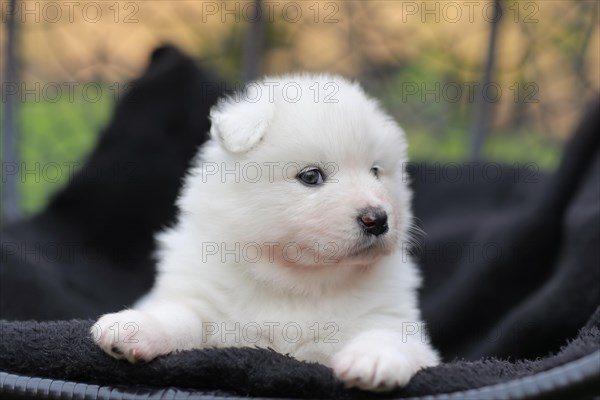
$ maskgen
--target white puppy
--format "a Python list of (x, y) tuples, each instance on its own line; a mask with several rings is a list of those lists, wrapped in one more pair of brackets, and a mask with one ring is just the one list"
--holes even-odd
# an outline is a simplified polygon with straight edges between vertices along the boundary
[(406, 146), (403, 130), (355, 83), (330, 75), (291, 75), (250, 84), (242, 92), (221, 101), (211, 112), (211, 139), (204, 145), (187, 179), (177, 205), (181, 209), (177, 225), (159, 235), (158, 274), (154, 288), (134, 308), (103, 316), (91, 330), (95, 340), (109, 355), (136, 363), (177, 351), (207, 347), (246, 346), (269, 347), (302, 360), (315, 361), (332, 367), (336, 376), (350, 386), (371, 390), (389, 390), (407, 383), (418, 370), (438, 364), (438, 356), (429, 343), (421, 322), (415, 292), (421, 280), (413, 262), (403, 250), (409, 242), (411, 193), (403, 177)]

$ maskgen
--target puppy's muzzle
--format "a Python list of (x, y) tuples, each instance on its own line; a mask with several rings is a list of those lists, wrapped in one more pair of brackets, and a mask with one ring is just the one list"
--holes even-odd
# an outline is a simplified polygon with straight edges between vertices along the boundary
[(357, 218), (359, 224), (365, 233), (371, 235), (378, 236), (384, 234), (388, 231), (387, 214), (382, 208), (378, 207), (366, 207), (368, 208), (361, 209)]

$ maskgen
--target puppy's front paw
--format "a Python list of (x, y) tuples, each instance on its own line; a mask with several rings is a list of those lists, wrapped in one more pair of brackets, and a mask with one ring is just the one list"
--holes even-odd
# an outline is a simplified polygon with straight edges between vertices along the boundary
[(366, 390), (382, 392), (406, 385), (411, 378), (419, 369), (438, 364), (437, 356), (433, 350), (422, 348), (416, 351), (424, 354), (416, 354), (408, 348), (404, 349), (383, 345), (376, 342), (372, 343), (358, 342), (360, 343), (352, 343), (343, 349), (333, 357), (332, 364), (335, 375), (349, 387), (354, 387)]
[(120, 312), (104, 315), (93, 325), (90, 331), (93, 339), (106, 353), (118, 359), (126, 359), (133, 363), (147, 362), (160, 355), (169, 353), (173, 350), (169, 344), (169, 338), (159, 322), (152, 317), (142, 312), (135, 310), (125, 310)]

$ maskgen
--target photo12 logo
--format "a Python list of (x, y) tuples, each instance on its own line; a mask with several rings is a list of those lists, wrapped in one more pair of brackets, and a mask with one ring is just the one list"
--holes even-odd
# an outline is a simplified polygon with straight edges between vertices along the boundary
[(497, 183), (502, 181), (506, 181), (516, 183), (536, 184), (540, 182), (541, 176), (541, 170), (538, 164), (533, 162), (527, 162), (523, 163), (515, 162), (511, 166), (495, 162), (488, 162), (468, 161), (466, 162), (453, 162), (441, 163), (437, 162), (425, 164), (410, 162), (405, 163), (402, 174), (402, 182), (410, 182), (415, 179), (421, 182), (436, 183), (456, 183), (460, 182), (472, 184), (477, 183)]
[(4, 162), (0, 163), (0, 181), (4, 184), (10, 179), (15, 179), (21, 183), (28, 183), (26, 182), (57, 184), (66, 181), (71, 181), (76, 176), (86, 177), (91, 179), (104, 178), (109, 178), (115, 181), (130, 179), (135, 176), (136, 166), (133, 162), (122, 163), (115, 163), (107, 168), (98, 169), (85, 166), (77, 161), (64, 161), (60, 163), (58, 162)]
[(11, 16), (17, 23), (75, 23), (79, 22), (94, 23), (107, 22), (129, 24), (139, 23), (140, 2), (130, 1), (26, 1), (15, 1), (17, 2), (4, 1), (0, 2), (1, 6), (2, 23), (6, 23)]
[(286, 1), (282, 2), (278, 1), (270, 1), (266, 0), (261, 2), (260, 6), (252, 1), (202, 1), (201, 6), (202, 10), (200, 22), (205, 23), (213, 21), (218, 21), (222, 23), (233, 22), (238, 23), (242, 21), (252, 23), (260, 21), (271, 23), (280, 20), (286, 23), (297, 23), (305, 19), (315, 23), (325, 23), (330, 24), (339, 22), (339, 16), (340, 6), (337, 2), (329, 1)]
[(333, 264), (339, 262), (339, 258), (340, 249), (338, 244), (334, 242), (320, 243), (315, 243), (311, 246), (304, 246), (294, 242), (280, 243), (282, 242), (265, 242), (261, 243), (253, 242), (244, 243), (204, 242), (201, 245), (202, 262), (206, 263), (210, 261), (214, 261), (223, 263), (232, 262), (238, 263), (243, 262), (252, 264), (262, 262), (274, 263), (277, 259), (290, 264), (298, 263), (302, 261), (310, 261), (317, 263)]
[(261, 323), (255, 322), (202, 322), (202, 342), (207, 343), (240, 344), (250, 344), (267, 343), (272, 344), (277, 342), (294, 343), (310, 341), (317, 343), (338, 343), (339, 339), (336, 337), (339, 331), (339, 326), (334, 322), (324, 322), (326, 323), (315, 322), (311, 324), (302, 324), (295, 322), (274, 322), (262, 321)]
[(61, 81), (63, 82), (1, 82), (1, 99), (3, 104), (10, 100), (15, 101), (33, 103), (39, 103), (43, 102), (52, 103), (64, 102), (73, 103), (83, 102), (88, 103), (96, 103), (104, 99), (117, 102), (133, 88), (134, 82), (124, 83), (116, 82), (105, 84), (94, 82)]
[(303, 91), (302, 86), (298, 83), (293, 81), (282, 84), (281, 82), (264, 80), (259, 83), (255, 82), (251, 82), (246, 85), (235, 92), (232, 99), (237, 102), (245, 102), (256, 103), (262, 100), (271, 103), (275, 102), (276, 97), (288, 103), (298, 103), (303, 97), (307, 100), (317, 103), (338, 103), (339, 99), (335, 96), (339, 93), (339, 87), (337, 83), (333, 82), (314, 82), (309, 87), (308, 92)]
[(483, 84), (479, 82), (403, 82), (400, 90), (402, 102), (420, 102), (424, 104), (445, 102), (450, 103), (455, 103), (464, 102), (470, 104), (476, 102), (478, 98), (489, 103), (497, 103), (505, 96), (507, 92), (511, 95), (510, 99), (515, 103), (539, 103), (538, 95), (540, 90), (539, 85), (534, 82), (515, 82), (507, 87), (503, 87), (499, 82), (490, 82)]
[(13, 262), (17, 259), (26, 262), (30, 262), (46, 264), (59, 264), (89, 262), (95, 262), (101, 259), (101, 255), (81, 242), (41, 241), (29, 241), (25, 240), (17, 241), (5, 241), (0, 242), (0, 262), (4, 263)]
[(539, 3), (532, 1), (514, 1), (507, 4), (507, 7), (502, 7), (492, 1), (447, 1), (402, 1), (400, 5), (403, 23), (417, 21), (423, 23), (450, 23), (452, 24), (461, 22), (476, 23), (482, 21), (488, 22), (493, 22), (507, 14), (507, 18), (511, 16), (514, 23), (535, 23), (539, 22), (537, 16), (539, 12)]
[[(201, 178), (203, 183), (215, 180), (221, 183), (252, 183), (264, 182), (272, 183), (282, 181), (289, 183), (297, 183), (297, 177), (299, 173), (306, 169), (306, 167), (296, 162), (284, 162), (271, 161), (258, 163), (253, 161), (243, 162), (220, 162), (202, 161), (200, 165), (202, 172)], [(318, 165), (321, 170), (326, 175), (328, 184), (339, 182), (336, 176), (339, 170), (338, 164), (333, 162), (325, 162)]]
[[(294, 343), (311, 341), (317, 343), (335, 344), (339, 342), (338, 334), (340, 330), (338, 323), (330, 321), (326, 322), (300, 323), (292, 321), (263, 321), (259, 322), (249, 321), (243, 322), (223, 321), (217, 322), (209, 321), (203, 322), (200, 334), (202, 343), (208, 345), (222, 344), (226, 345), (247, 344), (273, 344), (279, 342)], [(107, 328), (107, 334), (113, 335), (113, 343), (139, 343), (137, 335), (140, 331), (139, 325), (134, 322), (126, 322), (121, 324), (117, 322)], [(94, 324), (91, 328), (91, 334), (94, 341), (103, 336), (103, 331), (99, 324)], [(409, 334), (414, 334), (412, 329)]]

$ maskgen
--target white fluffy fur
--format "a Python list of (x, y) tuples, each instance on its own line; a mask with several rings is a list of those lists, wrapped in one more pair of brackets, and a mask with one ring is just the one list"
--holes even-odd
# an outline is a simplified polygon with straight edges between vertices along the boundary
[[(92, 330), (95, 340), (108, 354), (134, 362), (149, 360), (171, 352), (210, 346), (267, 346), (302, 360), (316, 361), (332, 367), (336, 375), (348, 385), (370, 390), (388, 390), (405, 384), (419, 369), (439, 363), (422, 328), (415, 292), (421, 280), (413, 263), (401, 250), (409, 239), (411, 193), (401, 173), (406, 160), (404, 132), (357, 84), (331, 75), (295, 75), (266, 79), (249, 87), (245, 96), (237, 95), (223, 100), (211, 111), (211, 139), (204, 145), (188, 177), (178, 203), (181, 211), (177, 225), (159, 235), (158, 274), (154, 288), (132, 309), (102, 316)], [(358, 209), (381, 206), (388, 214), (389, 232), (376, 237), (364, 234), (357, 221)], [(314, 188), (303, 184), (295, 177), (305, 166), (319, 166), (325, 174), (325, 183)], [(370, 171), (375, 165), (380, 169), (378, 178)]]

